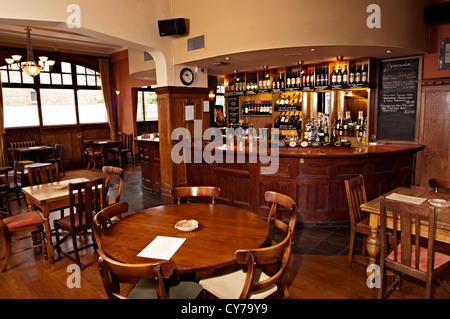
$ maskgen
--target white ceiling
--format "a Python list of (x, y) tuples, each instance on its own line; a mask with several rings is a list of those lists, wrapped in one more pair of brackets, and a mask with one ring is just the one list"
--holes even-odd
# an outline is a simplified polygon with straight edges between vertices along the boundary
[[(121, 46), (113, 43), (109, 43), (87, 36), (75, 32), (59, 30), (55, 28), (47, 27), (29, 26), (31, 30), (31, 39), (33, 50), (56, 51), (68, 53), (84, 54), (88, 55), (107, 56), (125, 49)], [(26, 48), (26, 26), (22, 25), (10, 25), (0, 24), (0, 41), (3, 46), (10, 47)]]
[[(258, 51), (248, 52), (216, 57), (183, 64), (200, 67), (207, 69), (209, 75), (220, 76), (226, 74), (231, 74), (236, 70), (240, 72), (263, 70), (263, 66), (267, 65), (269, 69), (278, 67), (297, 66), (299, 60), (306, 64), (314, 64), (325, 62), (335, 61), (338, 55), (343, 56), (344, 60), (372, 57), (379, 59), (391, 58), (422, 54), (424, 52), (403, 49), (365, 46), (345, 47), (329, 46), (331, 47), (305, 47), (270, 49)], [(32, 46), (34, 50), (54, 51), (99, 56), (109, 56), (113, 53), (128, 49), (116, 43), (107, 42), (71, 31), (61, 30), (51, 26), (30, 26)], [(0, 42), (2, 46), (11, 47), (26, 48), (26, 34), (24, 25), (12, 25), (0, 24)], [(387, 50), (393, 50), (390, 54), (386, 53)]]

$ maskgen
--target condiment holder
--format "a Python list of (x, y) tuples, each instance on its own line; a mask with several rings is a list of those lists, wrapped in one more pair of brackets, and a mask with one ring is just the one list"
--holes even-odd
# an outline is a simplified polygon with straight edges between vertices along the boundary
[(194, 220), (180, 220), (175, 224), (175, 228), (176, 228), (181, 231), (185, 232), (189, 232), (194, 230), (198, 228), (198, 221)]

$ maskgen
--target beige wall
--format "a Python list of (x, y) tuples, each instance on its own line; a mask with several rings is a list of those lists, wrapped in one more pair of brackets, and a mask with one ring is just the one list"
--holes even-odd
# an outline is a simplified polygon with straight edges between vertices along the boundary
[(71, 13), (67, 11), (67, 7), (74, 3), (80, 6), (81, 12), (81, 27), (73, 31), (102, 40), (110, 41), (124, 46), (147, 51), (152, 54), (157, 66), (156, 71), (160, 85), (170, 85), (174, 82), (172, 57), (173, 53), (172, 39), (160, 38), (157, 25), (157, 20), (171, 18), (171, 1), (165, 0), (134, 0), (130, 1), (122, 0), (42, 0), (38, 1), (32, 0), (1, 0), (0, 23), (6, 24), (48, 26), (56, 27), (61, 30), (72, 30), (67, 27), (66, 22)]
[[(408, 48), (426, 51), (428, 43), (428, 26), (424, 24), (423, 11), (429, 0), (338, 0), (277, 0), (229, 0), (225, 1), (209, 0), (173, 0), (173, 18), (181, 17), (189, 19), (189, 36), (174, 39), (174, 63), (184, 63), (204, 58), (240, 52), (278, 48), (304, 46), (331, 46), (336, 45), (379, 46)], [(382, 28), (378, 29), (368, 29), (366, 22), (368, 15), (367, 6), (373, 3), (380, 4)], [(205, 35), (207, 48), (189, 52), (187, 50), (187, 38)]]

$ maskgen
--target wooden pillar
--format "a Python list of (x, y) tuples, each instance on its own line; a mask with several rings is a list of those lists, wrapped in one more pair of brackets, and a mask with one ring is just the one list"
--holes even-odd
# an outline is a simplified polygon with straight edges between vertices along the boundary
[(208, 101), (209, 88), (165, 87), (156, 88), (158, 108), (158, 117), (160, 160), (161, 178), (161, 198), (164, 203), (173, 203), (170, 191), (174, 187), (187, 185), (186, 176), (186, 168), (185, 163), (175, 164), (171, 158), (171, 153), (172, 147), (179, 141), (171, 141), (171, 135), (173, 130), (181, 127), (189, 129), (192, 137), (194, 132), (194, 122), (185, 122), (184, 109), (185, 104), (195, 104), (195, 119), (203, 121), (203, 131), (209, 127), (209, 113), (203, 113), (203, 101)]

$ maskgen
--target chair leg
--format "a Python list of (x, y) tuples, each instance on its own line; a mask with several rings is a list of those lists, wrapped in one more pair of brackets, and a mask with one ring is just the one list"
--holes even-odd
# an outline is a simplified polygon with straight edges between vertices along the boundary
[(78, 266), (82, 269), (81, 263), (78, 250), (77, 240), (76, 233), (72, 233), (71, 236), (72, 236), (73, 250), (75, 257), (76, 262)]
[(351, 227), (350, 238), (349, 252), (348, 259), (348, 266), (351, 267), (352, 267), (353, 255), (354, 246), (355, 236), (355, 230), (352, 228)]
[(18, 203), (19, 207), (21, 207), (21, 197), (20, 197), (18, 189), (15, 190), (16, 199)]
[(1, 272), (5, 272), (8, 267), (10, 260), (10, 259), (12, 252), (12, 248), (11, 237), (9, 233), (5, 233), (7, 234), (4, 234), (4, 245), (3, 249), (4, 253), (4, 263)]

